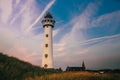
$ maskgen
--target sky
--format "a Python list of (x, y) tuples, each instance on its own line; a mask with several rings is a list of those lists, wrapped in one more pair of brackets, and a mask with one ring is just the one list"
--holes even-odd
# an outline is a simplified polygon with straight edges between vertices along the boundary
[(0, 0), (0, 52), (2, 52), (10, 56), (13, 56), (20, 59), (28, 62), (34, 65), (41, 66), (42, 59), (43, 47), (44, 42), (43, 37), (44, 29), (41, 23), (41, 21), (47, 12), (50, 12), (53, 16), (56, 22), (53, 29), (53, 50), (54, 64), (54, 68), (59, 68), (60, 66), (63, 70), (64, 69), (68, 66), (77, 66), (77, 67), (81, 66), (83, 61), (84, 61), (87, 69), (107, 69), (105, 68), (114, 69), (119, 68), (120, 70), (120, 0)]

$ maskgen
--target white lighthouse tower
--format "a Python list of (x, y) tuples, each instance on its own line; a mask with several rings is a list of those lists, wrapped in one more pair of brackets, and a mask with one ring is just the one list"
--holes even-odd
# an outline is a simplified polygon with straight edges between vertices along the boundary
[(55, 21), (50, 13), (48, 12), (44, 17), (43, 21), (42, 19), (42, 23), (44, 30), (44, 45), (43, 49), (42, 62), (42, 67), (45, 68), (53, 68), (53, 49), (52, 36), (52, 29), (54, 26)]

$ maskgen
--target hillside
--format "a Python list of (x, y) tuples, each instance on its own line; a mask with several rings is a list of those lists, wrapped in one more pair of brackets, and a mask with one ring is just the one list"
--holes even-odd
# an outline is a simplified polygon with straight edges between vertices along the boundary
[(0, 80), (23, 80), (28, 77), (31, 77), (40, 76), (47, 73), (52, 73), (56, 71), (54, 70), (46, 70), (41, 68), (37, 66), (35, 66), (31, 64), (20, 60), (14, 57), (10, 57), (6, 55), (5, 55), (2, 53), (0, 53)]

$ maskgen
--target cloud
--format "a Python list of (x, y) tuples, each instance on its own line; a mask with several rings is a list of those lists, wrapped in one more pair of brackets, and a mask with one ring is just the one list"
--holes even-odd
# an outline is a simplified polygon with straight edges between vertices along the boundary
[[(39, 63), (40, 65), (42, 53), (42, 42), (43, 44), (42, 40), (43, 41), (41, 37), (41, 35), (33, 37), (32, 36), (30, 37), (22, 36), (24, 37), (19, 36), (14, 42), (14, 44), (12, 44), (13, 42), (9, 45), (12, 46), (7, 49), (5, 46), (6, 51), (4, 52), (11, 56), (13, 56), (25, 61), (27, 61), (33, 64), (37, 65), (38, 65), (38, 63), (36, 64), (35, 60), (36, 61), (38, 62), (39, 59), (40, 62)], [(8, 45), (7, 42), (6, 44)]]
[(87, 44), (99, 42), (107, 40), (117, 38), (115, 37), (120, 37), (120, 34), (115, 34), (117, 35), (107, 36), (96, 38), (91, 39), (83, 41), (84, 42), (80, 42), (80, 45), (86, 45)]
[(100, 25), (105, 27), (108, 26), (118, 26), (118, 25), (120, 22), (120, 11), (113, 11), (115, 12), (105, 14), (97, 17), (97, 18), (92, 21), (91, 26), (94, 27), (98, 27)]
[[(119, 65), (116, 65), (116, 67), (114, 66), (116, 64), (114, 63), (120, 64), (119, 62), (120, 54), (119, 55), (120, 49), (120, 35), (114, 35), (116, 36), (111, 36), (102, 38), (100, 39), (100, 38), (95, 40), (88, 41), (87, 44), (88, 46), (91, 43), (93, 43), (97, 41), (99, 42), (99, 39), (102, 40), (104, 40), (104, 41), (85, 48), (80, 45), (76, 47), (74, 46), (70, 49), (68, 50), (70, 51), (64, 51), (64, 53), (62, 55), (66, 56), (61, 58), (59, 55), (61, 55), (59, 52), (58, 56), (61, 63), (62, 61), (60, 60), (64, 60), (64, 62), (63, 63), (68, 65), (69, 66), (71, 65), (80, 66), (80, 61), (81, 63), (84, 59), (86, 66), (87, 64), (87, 68), (93, 69), (98, 68), (98, 69), (103, 68), (113, 68), (113, 65), (115, 69), (116, 68), (119, 68)], [(110, 62), (112, 63), (109, 63)], [(98, 66), (95, 66), (96, 65)]]
[[(7, 27), (8, 25), (0, 22), (0, 26), (1, 24), (0, 29), (0, 36), (1, 36), (0, 40), (0, 44), (3, 48), (7, 50), (7, 49), (11, 48), (14, 44), (14, 42), (17, 38), (19, 35), (20, 34), (16, 34), (18, 33), (13, 29), (12, 30), (11, 26)], [(4, 36), (3, 37), (3, 35), (4, 35)]]
[(42, 12), (34, 22), (30, 25), (26, 31), (27, 32), (29, 32), (34, 25), (40, 20), (49, 8), (54, 4), (55, 0), (51, 0), (47, 5)]
[[(30, 3), (28, 0), (29, 4), (26, 8), (25, 11), (24, 10), (21, 16), (22, 19), (21, 24), (21, 29), (22, 33), (25, 33), (25, 31), (28, 27), (34, 20), (35, 17), (36, 19), (36, 16), (38, 13), (35, 14), (33, 13), (37, 11), (37, 7), (35, 6), (35, 2), (31, 1)], [(30, 6), (30, 4), (31, 4), (31, 5)], [(31, 11), (31, 9), (32, 9), (32, 10)], [(30, 34), (30, 33), (29, 32), (29, 34)]]
[(77, 30), (82, 29), (80, 28), (92, 27), (88, 25), (90, 25), (90, 22), (92, 18), (96, 13), (98, 9), (98, 5), (97, 5), (94, 3), (89, 3), (85, 10), (80, 14), (78, 15), (80, 16), (76, 16), (73, 20), (74, 24), (73, 22), (74, 26), (72, 30), (74, 32)]
[[(84, 49), (83, 51), (79, 43), (86, 40), (85, 39), (85, 38), (83, 33), (79, 31), (81, 28), (85, 28), (88, 27), (89, 23), (90, 23), (89, 21), (92, 15), (94, 15), (97, 9), (95, 6), (97, 6), (93, 3), (90, 3), (86, 8), (81, 14), (78, 15), (80, 16), (75, 16), (71, 21), (64, 25), (64, 27), (63, 28), (65, 29), (60, 28), (59, 29), (59, 34), (63, 32), (65, 30), (67, 29), (65, 28), (72, 27), (72, 29), (61, 37), (61, 40), (57, 43), (59, 44), (55, 44), (54, 47), (54, 53), (56, 54), (54, 54), (57, 59), (58, 57), (60, 61), (63, 60), (64, 60), (63, 63), (66, 64), (70, 64), (71, 61), (75, 62), (74, 61), (74, 59), (73, 59), (76, 55), (77, 54), (84, 54), (89, 50)], [(70, 54), (69, 56), (67, 55)], [(64, 56), (66, 57), (63, 57)]]
[(64, 49), (65, 43), (57, 43), (55, 44), (54, 42), (53, 46), (54, 50), (53, 48), (54, 51), (52, 52), (56, 53), (63, 52), (65, 48)]
[[(117, 11), (110, 13), (105, 14), (98, 16), (96, 16), (97, 12), (99, 9), (99, 5), (97, 5), (94, 3), (89, 3), (85, 10), (80, 14), (77, 16), (73, 17), (73, 19), (69, 22), (63, 26), (64, 29), (60, 28), (59, 29), (59, 34), (63, 32), (65, 30), (70, 27), (72, 27), (72, 29), (68, 32), (65, 33), (61, 38), (59, 42), (54, 45), (54, 47), (55, 59), (59, 59), (59, 63), (63, 63), (67, 65), (77, 65), (79, 64), (79, 60), (80, 61), (86, 60), (85, 61), (89, 66), (87, 67), (91, 68), (93, 68), (97, 67), (92, 65), (98, 65), (98, 64), (100, 60), (102, 66), (102, 64), (105, 64), (103, 60), (101, 59), (103, 59), (107, 58), (107, 61), (112, 61), (111, 56), (113, 55), (113, 51), (117, 52), (115, 54), (120, 57), (119, 54), (120, 51), (119, 51), (118, 47), (120, 46), (119, 41), (120, 34), (108, 35), (103, 36), (99, 37), (86, 38), (89, 36), (93, 36), (95, 35), (91, 35), (87, 34), (87, 30), (91, 28), (92, 29), (95, 27), (100, 28), (98, 27), (104, 26), (102, 27), (111, 26), (111, 30), (112, 29), (116, 30), (119, 25), (120, 22), (119, 13), (120, 15), (119, 11)], [(115, 60), (112, 62), (117, 62), (115, 61), (119, 58), (115, 56), (114, 57)], [(106, 63), (106, 68), (107, 68), (110, 63)], [(90, 65), (88, 64), (93, 62), (96, 64)], [(86, 30), (86, 33), (82, 31), (84, 29), (85, 32)], [(102, 56), (103, 55), (106, 57), (102, 58)], [(101, 66), (98, 66), (99, 69)], [(97, 60), (99, 59), (99, 61), (98, 62)], [(65, 25), (66, 25), (68, 26), (66, 27)], [(114, 50), (118, 49), (117, 50), (117, 51)], [(63, 44), (65, 45), (60, 45)], [(108, 56), (106, 55), (109, 54)], [(115, 65), (110, 65), (113, 66)], [(118, 67), (117, 65), (116, 68)], [(100, 58), (99, 56), (100, 54)], [(103, 61), (103, 63), (101, 62)], [(114, 43), (115, 42), (117, 43)], [(63, 57), (64, 56), (66, 57)], [(63, 60), (65, 61), (62, 61)]]
[(1, 15), (1, 19), (3, 23), (7, 23), (8, 20), (10, 15), (11, 15), (12, 9), (12, 0), (0, 0), (0, 7), (1, 13), (0, 11)]
[(75, 17), (68, 23), (67, 24), (71, 24), (69, 25), (67, 26), (71, 26), (72, 23), (73, 26), (71, 30), (72, 31), (70, 31), (64, 35), (63, 36), (60, 41), (60, 43), (65, 43), (64, 49), (65, 48), (67, 51), (69, 47), (76, 45), (78, 45), (78, 42), (86, 40), (85, 39), (84, 35), (85, 36), (81, 31), (81, 28), (85, 28), (89, 26), (87, 25), (90, 25), (90, 20), (92, 15), (93, 16), (97, 10), (96, 5), (93, 3), (89, 3), (85, 10), (80, 14), (78, 14), (80, 15)]
[(53, 37), (54, 37), (59, 33), (60, 29), (59, 28), (55, 30), (53, 30)]
[(17, 6), (20, 2), (20, 0), (16, 0), (16, 4)]
[(14, 47), (13, 47), (6, 52), (8, 54), (10, 55), (8, 56), (13, 56), (17, 57), (17, 58), (22, 60), (25, 61), (29, 62), (35, 65), (38, 65), (38, 60), (40, 64), (41, 60), (41, 56), (40, 52), (36, 51), (37, 52), (33, 51), (30, 51), (28, 47), (24, 47), (23, 43), (22, 45), (18, 43), (19, 44), (15, 44)]
[[(25, 56), (27, 56), (29, 52), (28, 51), (26, 48), (19, 44), (15, 44), (14, 47), (11, 48), (7, 53), (11, 56), (15, 56), (20, 59), (23, 60)], [(16, 53), (17, 53), (17, 54), (16, 55)]]
[[(92, 18), (93, 15), (96, 14), (97, 10), (98, 10), (97, 6), (93, 3), (89, 3), (91, 4), (88, 4), (87, 8), (83, 11), (83, 13), (76, 17), (71, 20), (68, 24), (72, 24), (71, 23), (73, 24), (72, 30), (71, 28), (71, 31), (64, 35), (63, 36), (60, 41), (59, 43), (63, 43), (67, 44), (63, 47), (67, 50), (67, 48), (76, 46), (76, 47), (80, 45), (84, 45), (88, 43), (89, 43), (89, 44), (93, 42), (96, 43), (94, 42), (99, 42), (113, 37), (118, 36), (120, 35), (112, 35), (114, 36), (108, 35), (104, 36), (99, 38), (95, 37), (92, 38), (87, 40), (87, 36), (90, 35), (88, 36), (93, 36), (95, 35), (84, 34), (85, 32), (83, 34), (82, 29), (86, 29), (83, 31), (87, 31), (87, 29), (95, 27), (98, 27), (99, 29), (99, 26), (108, 25), (110, 26), (112, 24), (114, 27), (114, 25), (118, 25), (120, 20), (119, 19), (119, 11), (114, 12), (103, 15), (96, 18), (97, 19)], [(114, 20), (115, 23), (112, 23), (112, 20)], [(115, 21), (114, 19), (115, 17), (116, 19)], [(113, 29), (115, 27), (111, 28)], [(67, 25), (69, 26), (71, 25)]]
[(92, 65), (90, 64), (87, 66), (90, 68), (95, 68), (97, 67), (93, 65), (98, 65), (97, 68), (112, 68), (114, 65), (114, 68), (118, 68), (120, 66), (118, 65), (115, 66), (116, 62), (118, 64), (120, 64), (118, 61), (119, 61), (120, 56), (119, 51), (120, 53), (120, 47), (119, 49), (120, 45), (120, 40), (119, 36), (117, 37), (111, 38), (107, 40), (105, 40), (105, 41), (98, 44), (92, 46), (88, 48), (88, 51), (85, 55), (84, 53), (83, 59), (85, 59), (87, 63), (92, 63)]
[[(25, 11), (28, 6), (30, 6), (30, 4), (31, 4), (33, 0), (28, 0), (30, 1), (27, 0), (26, 4), (24, 4), (24, 7), (23, 5), (21, 9), (17, 14), (17, 16), (16, 14), (10, 22), (10, 24), (13, 24), (14, 23), (16, 19), (18, 19), (19, 16)], [(16, 1), (18, 2), (20, 1)], [(17, 4), (18, 4), (19, 3), (17, 3)]]
[[(120, 12), (118, 11), (117, 11), (110, 13), (105, 14), (101, 16), (99, 16), (96, 18), (93, 17), (96, 13), (98, 9), (96, 5), (93, 3), (88, 4), (88, 7), (78, 16), (77, 16), (71, 20), (68, 24), (71, 24), (69, 25), (67, 26), (71, 26), (72, 23), (73, 26), (71, 30), (72, 31), (70, 31), (64, 35), (63, 36), (61, 39), (60, 43), (65, 42), (66, 42), (66, 45), (68, 42), (69, 47), (71, 43), (72, 44), (71, 42), (73, 42), (74, 46), (75, 45), (80, 42), (87, 41), (85, 40), (89, 38), (87, 37), (94, 36), (95, 36), (95, 34), (89, 35), (91, 34), (88, 34), (87, 30), (91, 28), (91, 29), (95, 27), (99, 28), (100, 27), (105, 27), (103, 28), (110, 26), (109, 28), (110, 32), (109, 33), (108, 36), (110, 36), (109, 34), (110, 34), (117, 30), (119, 26), (120, 20), (119, 21), (120, 17), (119, 16)], [(62, 29), (58, 32), (62, 32), (67, 29)], [(96, 38), (97, 36), (96, 37), (92, 37), (92, 38)], [(95, 10), (94, 8), (95, 6)], [(83, 31), (84, 29), (84, 33)], [(107, 36), (106, 34), (105, 36)], [(112, 27), (113, 26), (115, 27)]]
[[(12, 7), (9, 7), (13, 9), (12, 10), (11, 12), (8, 12), (12, 14), (7, 14), (6, 11), (5, 12), (5, 7), (3, 7), (4, 5), (1, 8), (1, 4), (0, 6), (0, 10), (2, 8), (1, 13), (0, 11), (0, 16), (2, 16), (3, 12), (5, 13), (8, 15), (7, 18), (10, 19), (10, 18), (12, 19), (11, 22), (10, 23), (13, 25), (9, 25), (9, 22), (5, 22), (7, 23), (1, 22), (3, 21), (1, 17), (0, 22), (0, 34), (1, 36), (0, 41), (0, 45), (2, 45), (2, 47), (0, 47), (0, 50), (6, 54), (8, 54), (8, 55), (16, 57), (22, 60), (24, 60), (30, 62), (35, 65), (38, 64), (38, 59), (39, 61), (39, 65), (41, 61), (42, 50), (43, 40), (43, 33), (40, 34), (35, 36), (36, 35), (33, 35), (29, 33), (29, 35), (24, 34), (23, 32), (27, 27), (25, 26), (29, 26), (35, 17), (34, 15), (35, 15), (38, 13), (34, 14), (34, 13), (36, 9), (36, 5), (35, 5), (33, 0), (29, 1), (26, 1), (25, 5), (24, 3), (24, 6), (23, 3), (18, 0), (18, 2), (14, 2), (13, 5), (11, 2), (11, 6), (17, 6), (16, 8)], [(22, 4), (23, 6), (22, 7), (19, 12), (19, 8)], [(20, 16), (21, 20), (21, 22), (18, 22)], [(2, 4), (3, 4), (7, 4), (4, 2), (6, 1), (2, 2)], [(10, 17), (12, 17), (11, 15), (15, 15), (14, 17), (12, 18)], [(31, 8), (34, 9), (34, 10), (31, 10)], [(16, 12), (15, 11), (16, 9)], [(16, 15), (15, 14), (18, 14)], [(14, 25), (15, 24), (17, 25)]]

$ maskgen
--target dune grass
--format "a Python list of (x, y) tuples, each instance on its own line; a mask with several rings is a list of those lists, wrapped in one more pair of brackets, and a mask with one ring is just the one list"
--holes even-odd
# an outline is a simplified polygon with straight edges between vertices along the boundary
[(58, 73), (52, 74), (46, 75), (48, 74), (41, 76), (37, 76), (33, 78), (29, 78), (31, 77), (24, 79), (27, 80), (120, 80), (120, 74), (111, 73), (107, 73), (99, 74), (88, 72), (66, 72), (62, 73)]

